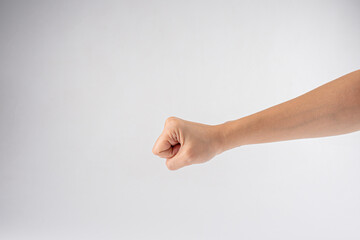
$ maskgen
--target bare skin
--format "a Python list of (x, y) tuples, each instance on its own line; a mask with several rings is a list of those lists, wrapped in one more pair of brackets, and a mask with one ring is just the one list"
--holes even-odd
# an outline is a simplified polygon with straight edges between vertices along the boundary
[(313, 138), (345, 134), (360, 130), (360, 69), (325, 84), (300, 96), (251, 115), (217, 125), (209, 125), (187, 121), (176, 117), (169, 117), (166, 121), (163, 131), (155, 143), (152, 150), (154, 154), (166, 159), (166, 164), (169, 170), (176, 170), (185, 166), (201, 163), (208, 161), (218, 154), (233, 148), (245, 145), (308, 138)]

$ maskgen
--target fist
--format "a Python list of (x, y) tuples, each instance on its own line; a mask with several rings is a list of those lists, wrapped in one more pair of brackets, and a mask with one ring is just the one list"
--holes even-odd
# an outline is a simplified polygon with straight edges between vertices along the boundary
[(153, 154), (166, 159), (166, 165), (169, 170), (175, 170), (192, 164), (203, 163), (208, 161), (221, 152), (221, 132), (219, 130), (217, 125), (207, 125), (188, 121), (174, 117), (170, 117), (166, 119), (164, 128), (161, 134), (156, 141), (152, 150)]

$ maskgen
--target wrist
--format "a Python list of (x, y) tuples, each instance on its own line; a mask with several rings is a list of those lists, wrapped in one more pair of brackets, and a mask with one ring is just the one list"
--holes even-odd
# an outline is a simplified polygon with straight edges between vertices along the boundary
[(230, 128), (231, 122), (229, 121), (224, 123), (216, 125), (214, 127), (216, 133), (215, 134), (215, 138), (214, 138), (216, 143), (215, 143), (217, 151), (217, 154), (220, 154), (230, 149), (231, 148), (229, 145), (229, 138)]
[(248, 137), (249, 132), (247, 132), (247, 126), (249, 127), (247, 118), (240, 118), (242, 119), (233, 120), (225, 122), (216, 126), (218, 133), (218, 138), (219, 152), (221, 153), (231, 149), (234, 148), (244, 145), (248, 144), (248, 141), (246, 140), (249, 136)]

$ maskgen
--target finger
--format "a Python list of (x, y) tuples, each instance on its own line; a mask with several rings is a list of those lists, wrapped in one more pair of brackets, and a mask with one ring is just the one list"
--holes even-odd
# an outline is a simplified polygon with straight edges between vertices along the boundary
[(188, 162), (184, 155), (184, 151), (180, 150), (175, 156), (171, 158), (167, 158), (166, 162), (166, 166), (167, 166), (169, 170), (177, 170), (185, 166), (189, 165), (189, 160)]
[(175, 152), (175, 153), (173, 152), (179, 150), (177, 149), (175, 149), (174, 151), (173, 146), (177, 144), (179, 144), (173, 140), (172, 139), (168, 134), (163, 132), (159, 137), (155, 143), (152, 151), (154, 154), (159, 156), (163, 158), (168, 158), (172, 157), (177, 153)]
[(176, 144), (175, 146), (171, 146), (170, 148), (159, 153), (158, 156), (162, 158), (171, 158), (175, 156), (179, 150), (181, 146), (180, 144)]
[(153, 148), (152, 152), (156, 155), (159, 155), (164, 152), (170, 149), (171, 148), (171, 144), (167, 140), (163, 134), (161, 134), (156, 141), (153, 147)]
[(181, 147), (181, 145), (179, 144), (175, 144), (177, 145), (173, 146), (173, 150), (172, 155), (171, 157), (175, 156), (179, 151)]

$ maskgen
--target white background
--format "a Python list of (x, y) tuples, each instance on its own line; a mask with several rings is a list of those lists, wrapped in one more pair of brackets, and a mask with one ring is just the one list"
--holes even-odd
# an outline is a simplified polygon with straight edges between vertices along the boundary
[(246, 146), (227, 151), (205, 164), (188, 167), (175, 172), (167, 170), (164, 160), (152, 155), (151, 148), (162, 130), (166, 117), (174, 116), (201, 123), (216, 124), (242, 117), (295, 97), (360, 67), (360, 2), (354, 1), (211, 1), (18, 1), (0, 1), (0, 239), (271, 239), (360, 239), (360, 132), (330, 138), (301, 140)]

